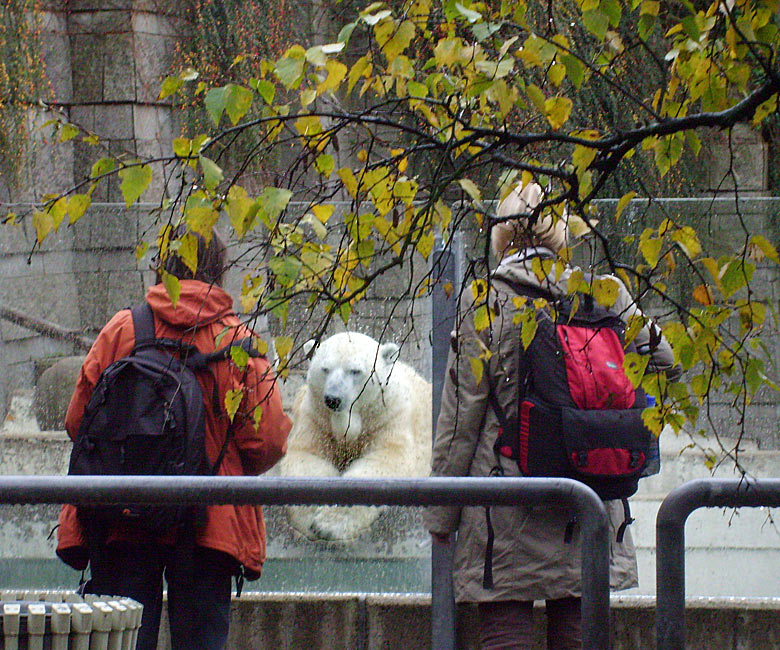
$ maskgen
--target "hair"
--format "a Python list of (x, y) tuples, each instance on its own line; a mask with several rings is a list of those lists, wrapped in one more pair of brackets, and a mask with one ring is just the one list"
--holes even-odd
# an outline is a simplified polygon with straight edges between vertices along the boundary
[[(565, 217), (556, 219), (553, 215), (540, 215), (533, 224), (529, 224), (529, 217), (519, 216), (495, 223), (491, 230), (491, 246), (496, 257), (500, 260), (510, 251), (529, 246), (544, 246), (556, 252), (560, 251), (567, 243), (567, 226)], [(540, 203), (544, 193), (540, 185), (532, 182), (525, 186), (519, 182), (500, 203), (497, 209), (497, 217), (504, 218), (531, 212)]]
[(196, 280), (206, 283), (222, 286), (223, 277), (227, 267), (227, 249), (223, 239), (215, 229), (209, 242), (199, 233), (188, 230), (185, 226), (178, 226), (170, 235), (171, 240), (178, 239), (187, 234), (195, 237), (197, 241), (197, 268), (194, 273), (174, 250), (169, 250), (164, 258), (157, 268), (157, 280), (161, 282), (161, 272), (164, 271), (174, 276), (180, 280)]

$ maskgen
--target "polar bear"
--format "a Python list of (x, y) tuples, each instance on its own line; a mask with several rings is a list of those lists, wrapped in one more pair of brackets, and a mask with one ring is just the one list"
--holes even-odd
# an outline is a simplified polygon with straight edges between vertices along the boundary
[[(287, 453), (280, 462), (280, 474), (288, 476), (369, 478), (426, 476), (430, 470), (432, 424), (431, 420), (432, 386), (409, 366), (399, 361), (399, 347), (393, 343), (380, 344), (369, 336), (349, 330), (329, 337), (316, 348), (307, 373), (306, 382), (297, 394), (292, 411), (293, 426), (289, 437)], [(369, 528), (380, 512), (380, 508), (367, 506), (340, 507), (322, 506), (299, 506), (287, 508), (289, 521), (296, 530), (310, 539), (350, 540)], [(303, 348), (308, 355), (316, 344), (310, 340)]]

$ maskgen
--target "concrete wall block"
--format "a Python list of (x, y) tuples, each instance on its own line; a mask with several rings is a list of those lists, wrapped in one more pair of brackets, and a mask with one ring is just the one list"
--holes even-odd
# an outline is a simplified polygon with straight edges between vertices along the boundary
[(95, 131), (101, 138), (105, 138), (111, 140), (132, 140), (135, 136), (133, 120), (133, 104), (128, 103), (126, 104), (100, 104), (95, 107)]
[(178, 38), (181, 34), (180, 30), (184, 25), (180, 18), (161, 14), (158, 10), (152, 11), (145, 11), (137, 10), (133, 13), (132, 20), (132, 24), (133, 30), (137, 35), (141, 34), (174, 37)]
[(421, 596), (416, 599), (409, 598), (399, 603), (397, 597), (367, 596), (366, 601), (368, 628), (368, 650), (383, 650), (391, 648), (431, 648), (431, 624), (430, 597)]
[[(135, 241), (136, 225), (134, 213), (124, 210), (124, 206), (117, 206), (109, 207), (105, 204), (97, 204), (90, 207), (85, 215), (72, 228), (74, 235), (73, 250), (82, 253), (91, 254), (98, 250), (124, 251), (128, 256), (128, 268), (134, 268), (129, 261), (136, 243)], [(92, 263), (88, 260), (80, 258), (80, 262)]]
[(759, 132), (746, 125), (738, 124), (730, 131), (712, 131), (706, 136), (705, 145), (710, 163), (707, 168), (707, 189), (713, 191), (734, 191), (735, 187), (742, 191), (766, 191), (768, 184), (768, 146)]
[[(134, 136), (137, 140), (139, 154), (153, 155), (158, 156), (162, 154), (171, 155), (172, 151), (171, 141), (174, 136), (174, 124), (170, 108), (166, 106), (135, 105), (132, 116), (133, 122)], [(148, 152), (142, 146), (143, 142), (148, 149), (148, 143), (157, 143), (155, 148)]]
[(172, 71), (173, 58), (174, 50), (178, 42), (178, 38), (145, 33), (135, 33), (136, 96), (139, 102), (154, 102), (158, 100), (162, 82)]
[(73, 99), (70, 42), (67, 31), (67, 22), (64, 15), (60, 12), (41, 11), (37, 15), (40, 21), (41, 33), (40, 32), (41, 55), (45, 64), (46, 73), (55, 101), (68, 104)]
[(102, 97), (103, 101), (126, 101), (133, 102), (137, 100), (136, 91), (136, 59), (138, 55), (137, 45), (132, 34), (121, 33), (116, 35), (110, 35), (106, 37), (106, 50), (104, 54), (103, 91)]
[(148, 13), (171, 18), (185, 19), (190, 8), (190, 4), (186, 2), (181, 2), (181, 0), (132, 0), (132, 4), (133, 8), (136, 13)]
[(72, 69), (72, 80), (73, 96), (83, 103), (100, 102), (103, 98), (103, 58), (106, 47), (105, 37), (92, 34), (72, 34), (70, 40), (70, 54)]
[(71, 9), (68, 20), (70, 34), (121, 34), (130, 32), (132, 28), (132, 13), (123, 7), (113, 7), (113, 2), (96, 3), (102, 6), (93, 8)]
[(0, 299), (5, 304), (30, 314), (35, 317), (54, 322), (64, 327), (79, 327), (78, 313), (74, 307), (76, 294), (72, 276), (68, 274), (55, 274), (45, 279), (38, 277), (20, 277), (9, 283), (3, 283), (0, 289)]
[[(267, 597), (247, 595), (233, 602), (231, 613), (231, 627), (227, 646), (235, 650), (254, 650), (258, 648), (328, 648), (332, 650), (352, 650), (360, 646), (359, 618), (361, 605), (357, 597), (344, 596), (314, 597), (298, 594), (287, 597)], [(301, 621), (316, 621), (316, 625), (302, 625)]]

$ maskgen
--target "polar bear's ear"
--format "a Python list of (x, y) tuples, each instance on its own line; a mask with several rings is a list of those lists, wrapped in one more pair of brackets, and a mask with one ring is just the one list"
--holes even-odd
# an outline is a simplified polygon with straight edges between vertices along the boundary
[(379, 348), (379, 353), (381, 358), (387, 365), (391, 365), (397, 361), (399, 357), (400, 350), (399, 346), (393, 343), (384, 343)]
[(303, 344), (303, 350), (306, 357), (309, 358), (311, 357), (312, 350), (316, 347), (317, 343), (315, 339), (311, 339)]

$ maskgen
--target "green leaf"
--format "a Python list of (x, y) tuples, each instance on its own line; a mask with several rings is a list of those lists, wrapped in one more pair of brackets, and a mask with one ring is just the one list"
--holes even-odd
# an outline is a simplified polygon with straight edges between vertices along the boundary
[(293, 256), (277, 257), (271, 258), (268, 262), (268, 266), (281, 286), (288, 288), (294, 284), (302, 265), (300, 260)]
[(348, 43), (352, 33), (358, 22), (353, 22), (345, 25), (340, 31), (336, 40), (341, 43)]
[(318, 172), (327, 178), (329, 178), (335, 167), (335, 163), (333, 157), (328, 154), (322, 154), (315, 159), (315, 166)]
[(204, 184), (210, 190), (214, 190), (223, 179), (223, 174), (222, 170), (215, 162), (200, 154), (199, 159), (200, 165), (203, 172)]
[(90, 178), (94, 179), (105, 174), (112, 172), (115, 167), (115, 160), (112, 158), (101, 158), (92, 165)]
[(240, 240), (251, 228), (258, 210), (258, 204), (248, 196), (246, 190), (239, 186), (234, 185), (229, 189), (226, 204), (226, 209), (234, 230)]
[(231, 346), (229, 352), (233, 363), (240, 368), (245, 368), (247, 365), (250, 357), (247, 351), (242, 347), (237, 345), (235, 346)]
[(79, 134), (79, 128), (69, 123), (63, 123), (60, 128), (59, 135), (59, 142), (66, 142), (71, 140)]
[(225, 109), (228, 99), (229, 87), (225, 86), (220, 88), (214, 88), (208, 91), (205, 97), (204, 102), (207, 112), (216, 126), (218, 126), (222, 115)]
[(272, 220), (276, 220), (282, 212), (287, 206), (292, 196), (292, 192), (286, 189), (271, 187), (266, 187), (260, 199), (261, 206), (266, 215)]
[(275, 88), (274, 84), (267, 80), (256, 80), (255, 82), (250, 84), (261, 97), (268, 106), (272, 105), (275, 97)]
[(561, 59), (566, 69), (567, 75), (575, 88), (575, 89), (579, 90), (584, 79), (584, 74), (585, 70), (584, 65), (578, 58), (570, 54), (563, 54)]
[(455, 8), (459, 14), (465, 18), (469, 23), (474, 23), (482, 19), (482, 15), (478, 12), (470, 9), (468, 9), (459, 3), (455, 3)]
[(754, 265), (747, 263), (741, 259), (733, 259), (726, 267), (721, 276), (721, 288), (724, 298), (728, 298), (736, 292), (746, 286), (752, 278), (753, 273), (755, 269)]
[(251, 90), (243, 86), (232, 84), (228, 84), (224, 108), (233, 125), (236, 125), (246, 114), (251, 106), (253, 98)]
[(274, 73), (279, 80), (288, 90), (299, 85), (302, 79), (304, 70), (306, 51), (301, 47), (296, 45), (290, 48), (275, 64)]
[(604, 13), (598, 10), (592, 10), (588, 11), (584, 11), (582, 15), (582, 22), (586, 29), (600, 41), (604, 40), (607, 31), (609, 27), (609, 17)]
[(127, 207), (135, 203), (146, 190), (151, 182), (153, 175), (153, 171), (151, 166), (145, 164), (128, 166), (121, 169), (118, 173), (121, 180), (120, 188)]
[(163, 100), (176, 92), (183, 86), (184, 82), (179, 76), (168, 76), (162, 83), (160, 92), (157, 100)]
[(686, 34), (694, 41), (699, 41), (701, 37), (701, 32), (695, 15), (687, 15), (681, 22), (682, 27)]

